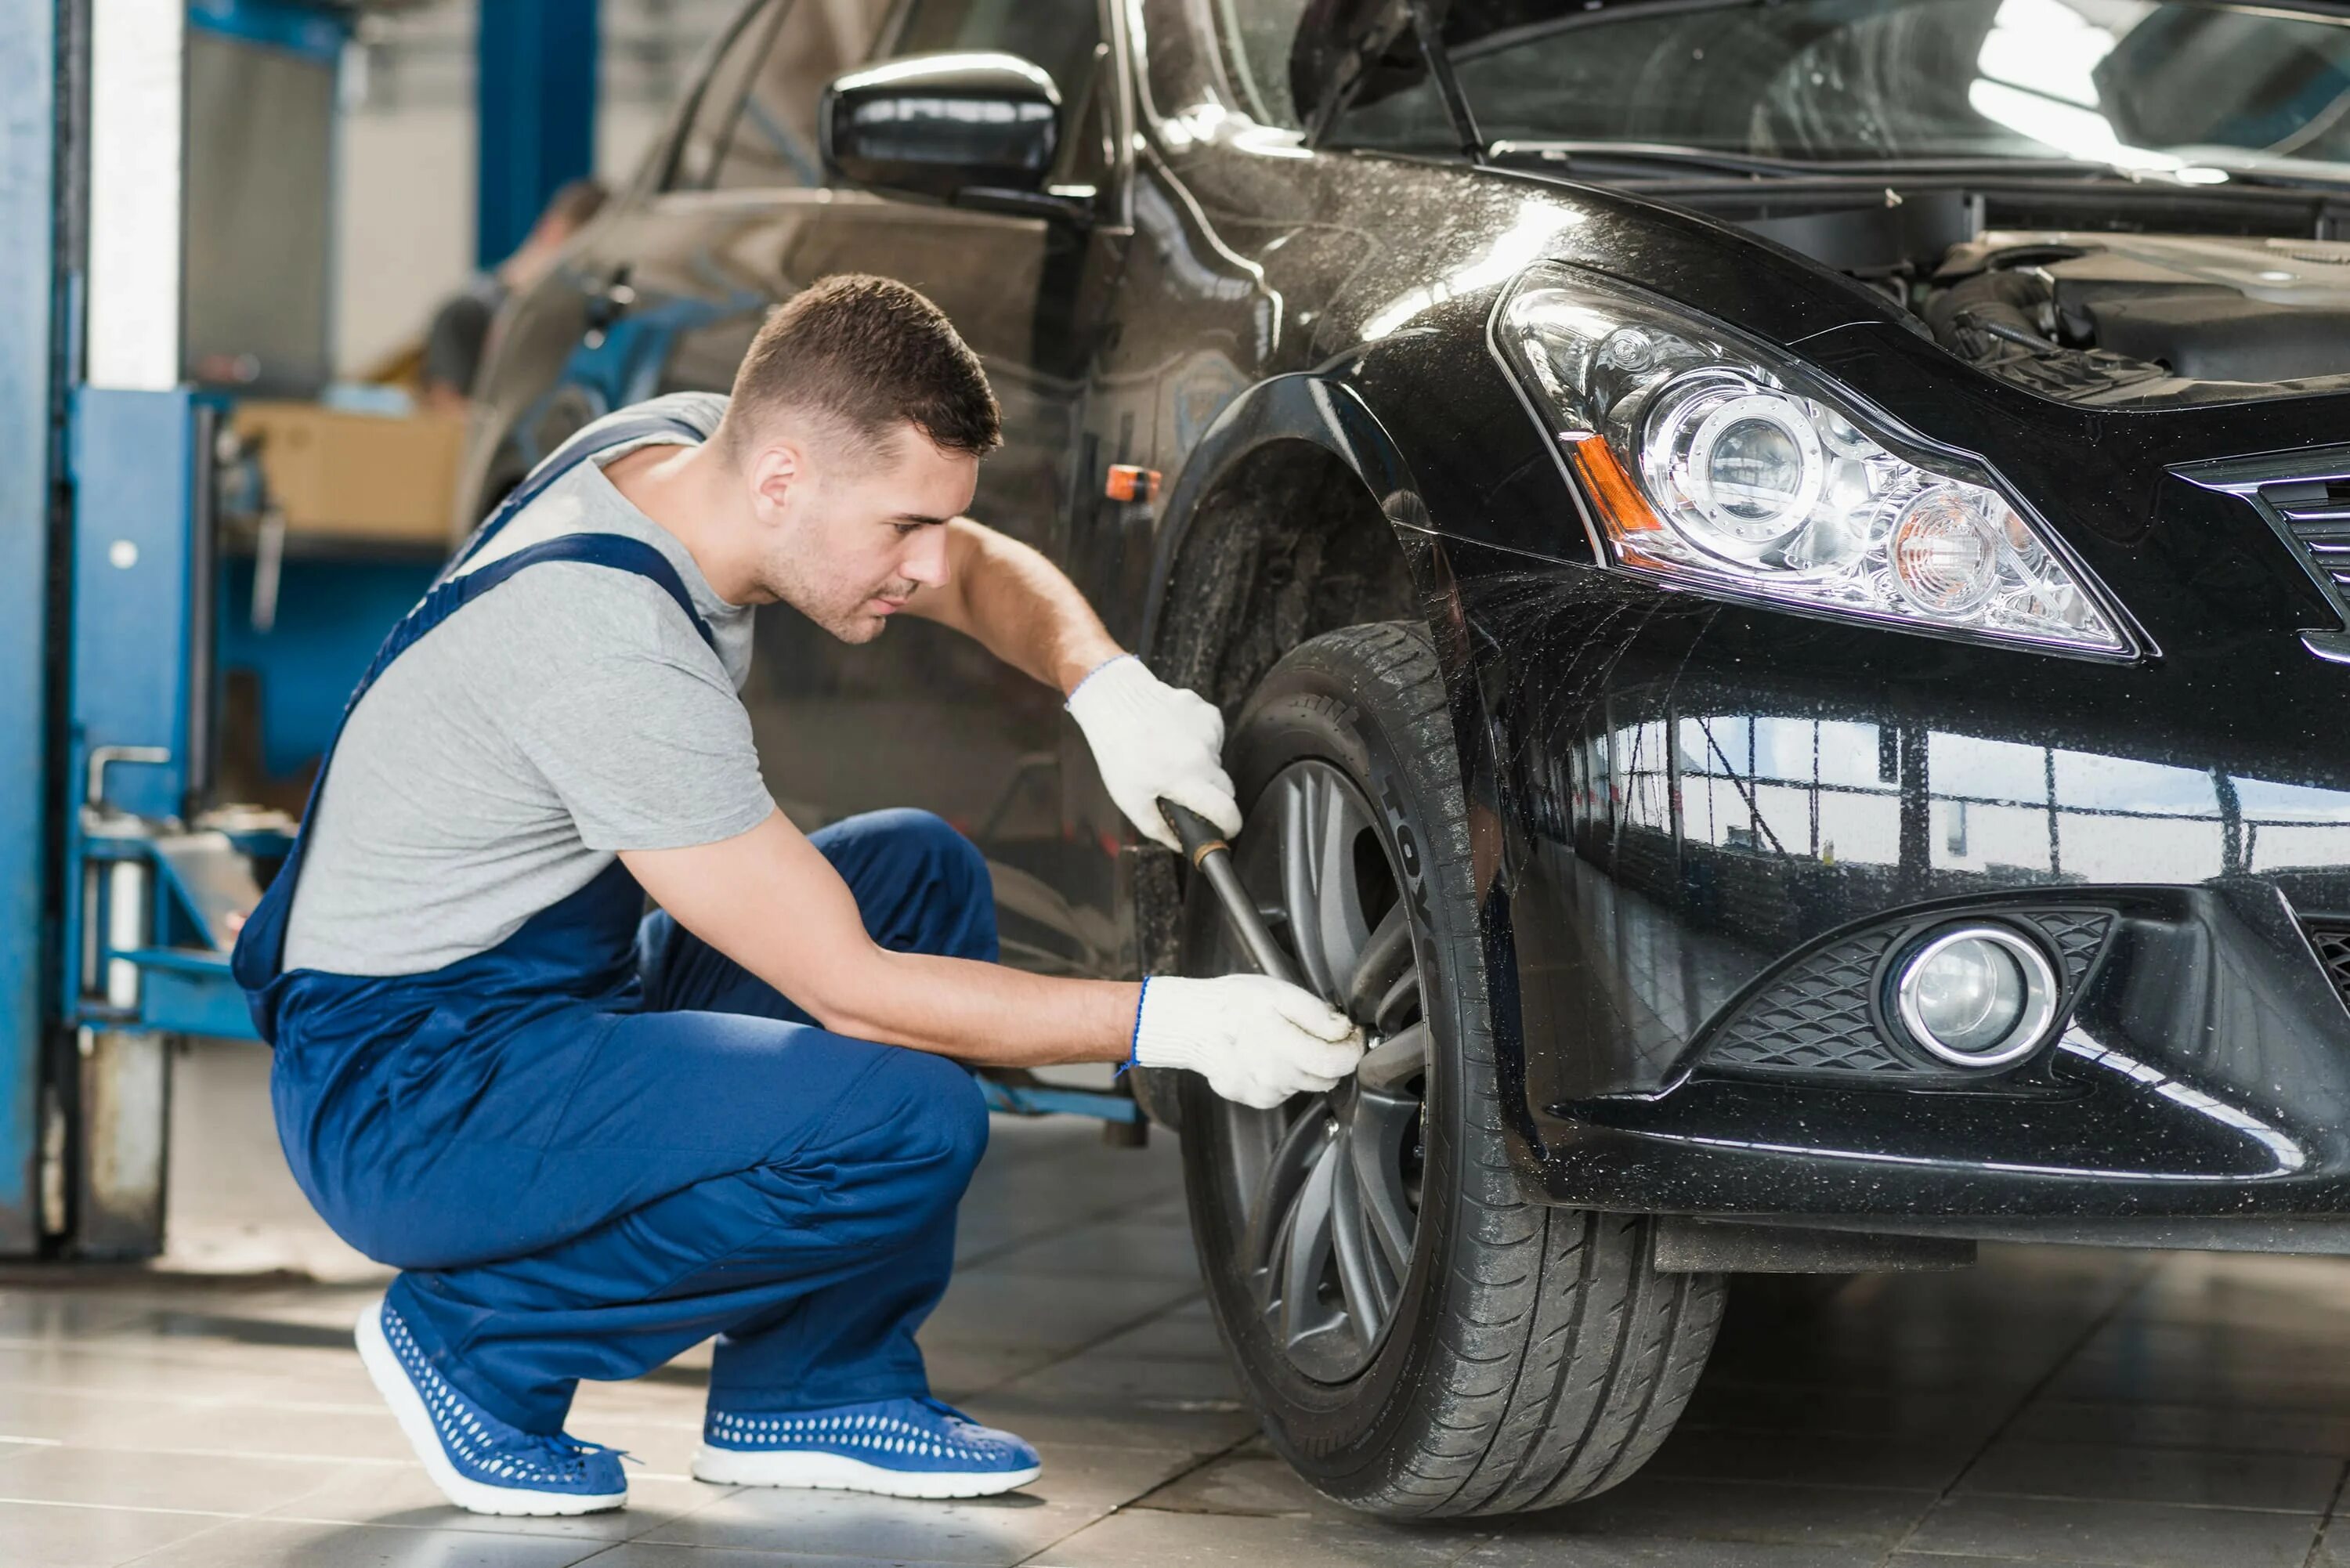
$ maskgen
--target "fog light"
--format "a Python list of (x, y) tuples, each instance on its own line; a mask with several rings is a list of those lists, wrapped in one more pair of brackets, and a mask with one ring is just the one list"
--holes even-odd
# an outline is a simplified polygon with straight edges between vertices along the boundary
[(1945, 929), (1919, 946), (1901, 965), (1895, 988), (1898, 1012), (1913, 1040), (1936, 1057), (1957, 1065), (1978, 1068), (2002, 1065), (2025, 1056), (2042, 1044), (2056, 1011), (2060, 987), (2055, 971), (2040, 947), (2006, 926), (1971, 925)]

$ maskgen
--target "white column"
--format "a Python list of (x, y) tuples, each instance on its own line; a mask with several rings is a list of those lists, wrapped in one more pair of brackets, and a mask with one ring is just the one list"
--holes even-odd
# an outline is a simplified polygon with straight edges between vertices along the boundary
[(185, 0), (95, 0), (91, 30), (90, 168), (86, 380), (92, 387), (149, 390), (169, 389), (182, 380), (182, 306)]

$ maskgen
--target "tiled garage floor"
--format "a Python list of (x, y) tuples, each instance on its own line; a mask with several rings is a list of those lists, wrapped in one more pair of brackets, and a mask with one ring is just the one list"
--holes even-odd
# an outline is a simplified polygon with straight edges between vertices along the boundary
[[(962, 1273), (925, 1336), (941, 1392), (1041, 1443), (1047, 1469), (1028, 1493), (962, 1505), (712, 1489), (684, 1476), (699, 1418), (699, 1366), (583, 1391), (572, 1429), (639, 1454), (628, 1511), (567, 1522), (484, 1520), (442, 1507), (359, 1371), (347, 1333), (369, 1282), (289, 1283), (282, 1277), (16, 1272), (0, 1276), (0, 1564), (344, 1568), (378, 1564), (746, 1568), (806, 1563), (1382, 1565), (1753, 1568), (1980, 1568), (2012, 1563), (2285, 1568), (2350, 1565), (2350, 1525), (2329, 1527), (2350, 1459), (2350, 1263), (1991, 1248), (1977, 1271), (1742, 1292), (1690, 1416), (1656, 1463), (1618, 1490), (1576, 1508), (1509, 1521), (1396, 1528), (1317, 1501), (1263, 1446), (1238, 1402), (1200, 1300), (1170, 1142), (1139, 1154), (1104, 1149), (1088, 1125), (1002, 1121), (965, 1216)], [(272, 1195), (265, 1143), (254, 1167), (182, 1165), (188, 1244), (213, 1262), (236, 1251), (238, 1227), (206, 1194), (274, 1218), (244, 1239), (263, 1251), (302, 1241)], [(183, 1077), (182, 1108), (230, 1089), (246, 1100), (245, 1065), (212, 1085)], [(322, 1244), (314, 1262), (330, 1276), (352, 1265)]]

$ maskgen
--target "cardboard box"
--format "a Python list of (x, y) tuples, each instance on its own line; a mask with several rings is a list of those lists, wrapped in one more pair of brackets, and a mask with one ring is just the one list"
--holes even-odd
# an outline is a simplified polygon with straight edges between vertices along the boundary
[(289, 532), (360, 539), (444, 543), (452, 538), (452, 512), (463, 444), (464, 421), (458, 416), (431, 412), (394, 417), (335, 410), (310, 403), (255, 401), (237, 404), (232, 423), (239, 438), (255, 444), (271, 498), (284, 510)]

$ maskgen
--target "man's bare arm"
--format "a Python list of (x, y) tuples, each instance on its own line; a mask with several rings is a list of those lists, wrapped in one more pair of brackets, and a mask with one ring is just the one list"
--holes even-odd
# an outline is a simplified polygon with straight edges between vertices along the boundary
[(1069, 696), (1069, 711), (1085, 734), (1110, 797), (1142, 834), (1172, 849), (1180, 846), (1158, 804), (1163, 797), (1195, 812), (1229, 835), (1239, 832), (1242, 820), (1232, 783), (1222, 763), (1222, 718), (1211, 704), (1189, 691), (1168, 685), (1117, 645), (1077, 588), (1042, 554), (966, 518), (947, 523), (950, 576), (945, 585), (919, 591), (907, 604), (906, 614), (918, 614), (971, 636), (1001, 659)]
[(924, 1050), (982, 1064), (1030, 1066), (1075, 1062), (1127, 1060), (1141, 992), (1136, 983), (1044, 978), (990, 963), (889, 950), (870, 940), (850, 890), (827, 858), (779, 810), (749, 832), (718, 843), (688, 848), (622, 851), (619, 857), (649, 895), (688, 929), (782, 992), (835, 1033)]
[(946, 625), (974, 639), (1002, 660), (1066, 694), (1091, 671), (1123, 652), (1076, 587), (1041, 553), (964, 516), (948, 522), (950, 579), (944, 586), (916, 592), (904, 611)]

